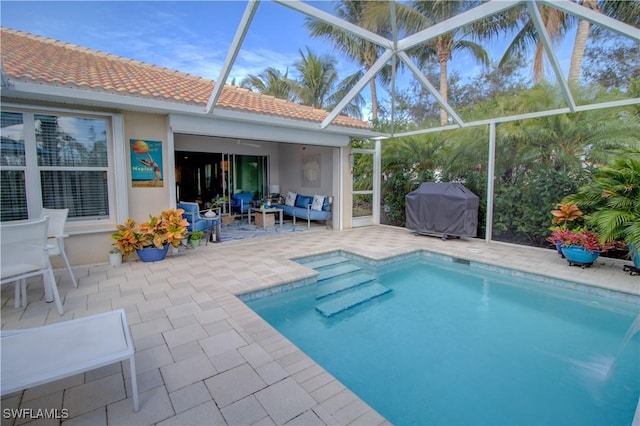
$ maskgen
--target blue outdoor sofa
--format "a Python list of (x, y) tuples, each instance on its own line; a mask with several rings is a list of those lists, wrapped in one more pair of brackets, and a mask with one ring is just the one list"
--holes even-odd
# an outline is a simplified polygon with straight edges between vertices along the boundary
[[(329, 196), (325, 196), (320, 209), (318, 209), (320, 205), (313, 206), (314, 196), (299, 194), (289, 192), (285, 203), (271, 205), (274, 207), (283, 209), (283, 213), (293, 217), (293, 224), (295, 228), (296, 218), (306, 219), (308, 228), (310, 227), (311, 220), (325, 221), (326, 223), (332, 219), (332, 203), (333, 197)], [(290, 205), (292, 199), (294, 200), (292, 205)]]

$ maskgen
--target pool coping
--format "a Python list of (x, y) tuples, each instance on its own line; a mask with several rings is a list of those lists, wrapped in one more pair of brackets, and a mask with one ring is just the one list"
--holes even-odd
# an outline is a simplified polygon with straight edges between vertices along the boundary
[[(321, 253), (290, 258), (289, 260), (296, 262), (303, 266), (309, 262), (338, 255), (367, 264), (375, 268), (409, 260), (419, 260), (420, 258), (435, 259), (451, 263), (460, 263), (476, 269), (493, 272), (506, 276), (529, 279), (539, 284), (566, 289), (631, 303), (640, 303), (640, 295), (627, 292), (569, 280), (548, 275), (519, 270), (515, 268), (496, 265), (491, 263), (477, 261), (423, 249), (417, 249), (411, 252), (391, 255), (383, 258), (375, 258), (342, 249), (335, 249)], [(244, 302), (295, 289), (301, 287), (316, 284), (318, 274), (316, 270), (310, 277), (279, 283), (268, 287), (236, 294), (239, 299)]]

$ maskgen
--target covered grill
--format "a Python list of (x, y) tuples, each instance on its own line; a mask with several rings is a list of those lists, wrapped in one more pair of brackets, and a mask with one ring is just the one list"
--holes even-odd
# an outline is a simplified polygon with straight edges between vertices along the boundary
[(406, 227), (418, 233), (446, 238), (450, 236), (461, 237), (476, 237), (478, 220), (479, 197), (459, 183), (439, 183), (425, 182), (418, 188), (405, 196)]

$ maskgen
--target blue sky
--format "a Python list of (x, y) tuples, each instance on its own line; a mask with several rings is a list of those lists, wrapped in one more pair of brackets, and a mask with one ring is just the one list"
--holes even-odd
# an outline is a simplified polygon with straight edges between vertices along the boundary
[[(4, 1), (0, 2), (2, 26), (20, 30), (173, 69), (216, 80), (246, 5), (245, 1), (137, 1), (73, 2), (49, 1), (41, 2), (27, 1)], [(230, 77), (259, 73), (268, 66), (284, 67), (292, 65), (299, 57), (298, 50), (309, 46), (315, 53), (331, 53), (331, 48), (320, 40), (310, 39), (304, 26), (304, 16), (287, 8), (264, 0), (260, 4)], [(326, 2), (315, 2), (314, 6), (331, 10), (331, 5)], [(343, 66), (341, 71), (348, 72)]]
[[(208, 78), (217, 79), (228, 50), (246, 5), (245, 1), (109, 1), (98, 2), (76, 1), (19, 1), (1, 0), (1, 22), (3, 26), (28, 32)], [(299, 50), (308, 47), (317, 54), (333, 54), (332, 47), (322, 40), (309, 37), (304, 24), (304, 16), (285, 7), (265, 0), (259, 6), (230, 76), (240, 79), (249, 73), (257, 74), (270, 65), (282, 69), (293, 64), (299, 57)], [(474, 69), (479, 72), (478, 65), (470, 59), (458, 58), (452, 67), (464, 70)], [(356, 66), (339, 57), (338, 65), (341, 78), (357, 70)], [(330, 1), (309, 1), (311, 5), (331, 13), (334, 7)]]

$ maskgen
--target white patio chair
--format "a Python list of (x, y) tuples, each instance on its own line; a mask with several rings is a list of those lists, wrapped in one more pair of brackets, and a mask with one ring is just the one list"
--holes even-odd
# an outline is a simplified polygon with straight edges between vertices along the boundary
[(1, 245), (0, 268), (0, 284), (16, 282), (15, 288), (16, 308), (27, 305), (26, 279), (38, 275), (43, 275), (45, 297), (46, 301), (55, 301), (59, 315), (64, 313), (48, 254), (47, 234), (49, 217), (32, 221), (0, 224), (0, 239)]
[(72, 270), (64, 248), (64, 241), (69, 235), (65, 233), (64, 229), (68, 215), (69, 209), (54, 209), (42, 208), (41, 217), (48, 216), (49, 218), (48, 237), (51, 248), (48, 250), (49, 256), (61, 256), (63, 259), (73, 284), (77, 288), (78, 284)]
[(2, 353), (2, 359), (0, 375), (0, 393), (4, 395), (39, 385), (128, 359), (130, 364), (133, 406), (136, 412), (139, 408), (137, 380), (134, 356), (135, 352), (124, 310), (117, 310), (34, 328), (14, 330), (0, 330)]

